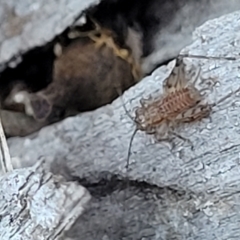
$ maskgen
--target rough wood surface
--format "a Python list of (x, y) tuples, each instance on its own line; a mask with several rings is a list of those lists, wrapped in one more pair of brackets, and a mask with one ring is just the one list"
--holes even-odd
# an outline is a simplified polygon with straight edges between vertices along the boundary
[[(191, 41), (191, 33), (194, 28), (208, 19), (230, 12), (236, 9), (240, 9), (240, 1), (232, 0), (202, 0), (198, 1), (184, 0), (172, 0), (168, 1), (156, 0), (149, 1), (149, 5), (146, 10), (141, 11), (145, 1), (140, 1), (134, 0), (135, 3), (129, 5), (129, 12), (128, 17), (133, 18), (141, 24), (143, 24), (142, 28), (146, 30), (146, 39), (144, 39), (144, 49), (150, 49), (153, 44), (154, 52), (144, 60), (143, 66), (144, 72), (151, 72), (156, 64), (160, 64), (176, 56), (180, 50)], [(55, 0), (50, 3), (34, 1), (24, 0), (16, 4), (12, 1), (5, 3), (0, 0), (0, 12), (5, 13), (0, 16), (2, 23), (0, 27), (0, 64), (0, 70), (6, 66), (4, 63), (10, 59), (9, 66), (14, 67), (20, 61), (21, 53), (38, 46), (43, 46), (73, 22), (76, 16), (80, 15), (81, 11), (87, 7), (92, 3), (96, 4), (98, 1), (88, 0), (90, 1), (69, 1)], [(25, 136), (36, 131), (49, 123), (48, 121), (39, 123), (24, 115), (11, 111), (2, 112), (3, 125), (7, 136)], [(35, 59), (27, 69), (22, 71), (27, 74), (31, 73), (27, 78), (34, 86), (39, 81), (40, 85), (52, 78), (46, 74), (51, 68), (44, 68), (40, 76), (34, 77), (35, 70), (43, 67), (41, 62), (35, 65)], [(114, 25), (118, 25), (118, 15), (115, 11), (111, 12), (112, 6), (109, 11), (104, 12), (107, 22), (114, 22)], [(14, 80), (25, 80), (26, 75), (22, 76), (15, 68), (10, 72), (15, 71)], [(89, 96), (96, 96), (96, 91), (91, 88)], [(51, 66), (51, 56), (48, 58), (49, 64), (44, 61), (45, 65)], [(0, 81), (6, 82), (5, 74), (4, 73)], [(79, 104), (84, 108), (80, 108), (81, 111), (85, 109), (86, 104)], [(107, 95), (101, 93), (101, 89), (98, 89), (100, 96)], [(104, 81), (99, 85), (103, 86), (108, 81)], [(2, 92), (6, 91), (5, 87), (1, 87)], [(86, 102), (91, 103), (90, 98)], [(117, 9), (122, 9), (122, 7), (117, 7)], [(118, 2), (109, 0), (109, 2)], [(140, 13), (140, 19), (137, 17)], [(77, 58), (72, 60), (77, 61)], [(81, 63), (78, 62), (76, 66)]]
[(83, 10), (84, 10), (92, 4), (97, 4), (98, 0), (86, 0), (82, 1), (74, 0), (54, 0), (50, 2), (48, 1), (20, 1), (22, 2), (0, 0), (0, 20), (1, 24), (0, 29), (0, 62), (1, 64), (5, 63), (14, 57), (19, 57), (19, 55), (34, 47), (41, 46), (53, 39), (57, 35), (73, 23), (76, 18), (79, 17)]
[[(194, 151), (185, 143), (179, 142), (175, 150), (171, 151), (168, 144), (163, 143), (153, 144), (151, 138), (143, 133), (138, 133), (134, 140), (130, 162), (129, 178), (137, 184), (124, 190), (130, 194), (128, 200), (124, 199), (121, 192), (116, 193), (116, 189), (99, 198), (95, 188), (95, 200), (88, 213), (78, 220), (69, 234), (74, 240), (81, 233), (82, 239), (90, 239), (98, 233), (99, 239), (129, 239), (180, 239), (240, 239), (240, 233), (239, 227), (240, 221), (239, 207), (240, 193), (239, 157), (240, 147), (239, 136), (240, 132), (239, 117), (240, 95), (236, 94), (224, 103), (217, 107), (209, 119), (179, 129), (179, 133), (192, 141), (195, 147)], [(105, 179), (109, 185), (113, 176), (120, 178), (126, 176), (125, 163), (130, 138), (135, 126), (126, 115), (121, 100), (118, 99), (111, 104), (92, 112), (81, 114), (75, 117), (69, 118), (60, 123), (42, 129), (39, 133), (29, 137), (9, 139), (11, 155), (19, 159), (22, 166), (30, 166), (43, 154), (51, 157), (52, 170), (63, 172), (67, 170), (69, 175), (84, 179), (91, 188), (99, 184), (101, 189), (101, 180)], [(240, 12), (236, 12), (217, 19), (212, 20), (195, 30), (193, 37), (194, 42), (182, 51), (194, 54), (222, 56), (239, 56), (240, 48), (239, 26), (240, 22)], [(201, 65), (203, 78), (218, 78), (219, 84), (207, 98), (209, 102), (213, 102), (240, 86), (239, 69), (240, 61), (209, 60), (199, 59), (186, 59), (187, 64)], [(139, 104), (139, 100), (154, 92), (161, 91), (161, 83), (168, 75), (171, 69), (171, 64), (156, 70), (151, 76), (147, 77), (141, 82), (127, 91), (123, 96), (124, 101), (128, 109), (132, 109)], [(119, 210), (119, 204), (127, 203), (128, 209), (127, 213)], [(142, 187), (142, 180), (147, 185)], [(120, 224), (124, 218), (124, 225)]]
[(210, 19), (216, 18), (234, 11), (240, 10), (240, 2), (236, 0), (201, 0), (197, 1), (185, 0), (177, 0), (179, 1), (172, 0), (174, 7), (169, 7), (169, 3), (172, 1), (160, 1), (162, 4), (160, 8), (158, 2), (153, 6), (155, 15), (156, 18), (161, 20), (159, 24), (159, 28), (154, 37), (154, 47), (155, 51), (149, 56), (144, 59), (143, 67), (145, 71), (150, 70), (155, 65), (176, 57), (180, 50), (190, 44), (192, 40), (191, 35), (195, 28), (201, 25)]
[(77, 183), (71, 182), (67, 182), (62, 177), (58, 177), (51, 174), (44, 170), (44, 161), (40, 161), (31, 168), (19, 169), (5, 175), (0, 178), (0, 213), (1, 217), (0, 226), (0, 239), (5, 240), (11, 239), (16, 240), (24, 239), (29, 240), (52, 239), (60, 239), (63, 235), (72, 225), (75, 221), (82, 213), (90, 198), (88, 191)]

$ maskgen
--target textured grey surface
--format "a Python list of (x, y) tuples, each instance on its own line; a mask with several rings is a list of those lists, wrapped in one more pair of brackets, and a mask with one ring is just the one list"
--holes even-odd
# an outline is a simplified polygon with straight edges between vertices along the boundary
[(0, 213), (1, 217), (0, 226), (0, 239), (5, 240), (11, 239), (16, 240), (24, 239), (28, 240), (35, 239), (33, 240), (47, 239), (51, 240), (58, 239), (63, 235), (65, 231), (69, 229), (75, 221), (82, 213), (86, 205), (90, 199), (90, 196), (87, 190), (75, 182), (67, 182), (62, 177), (58, 177), (46, 172), (44, 162), (40, 161), (31, 168), (19, 169), (4, 175), (0, 179)]
[[(92, 0), (84, 1), (70, 1), (56, 0), (49, 2), (24, 0), (15, 4), (14, 1), (5, 2), (0, 0), (0, 12), (5, 13), (0, 16), (2, 23), (0, 26), (0, 64), (1, 62), (0, 70), (7, 66), (3, 63), (15, 56), (20, 56), (17, 59), (13, 58), (8, 65), (14, 67), (20, 60), (21, 53), (38, 46), (43, 46), (72, 23), (75, 18), (87, 7), (92, 3), (98, 3)], [(151, 72), (155, 64), (160, 64), (176, 55), (183, 47), (191, 41), (191, 33), (194, 28), (208, 19), (236, 9), (240, 9), (240, 1), (236, 0), (201, 0), (197, 1), (185, 0), (172, 0), (168, 1), (156, 0), (150, 0), (150, 9), (146, 13), (142, 12), (142, 17), (149, 21), (144, 22), (143, 28), (148, 30), (149, 41), (144, 41), (145, 48), (149, 48), (153, 41), (155, 46), (154, 54), (144, 60), (144, 68), (147, 72)], [(37, 123), (23, 114), (16, 114), (13, 112), (2, 112), (3, 120), (3, 125), (8, 136), (24, 136), (35, 131), (48, 124), (48, 122)], [(29, 78), (27, 81), (33, 82), (37, 81), (33, 73), (34, 66), (29, 66), (29, 70), (23, 71), (27, 73), (22, 75), (18, 71), (12, 72), (14, 80)], [(139, 4), (136, 9), (129, 14), (134, 17), (136, 13), (140, 11), (142, 4)], [(105, 15), (114, 23), (117, 18), (114, 14), (113, 19), (107, 14)], [(96, 93), (92, 87), (89, 96), (94, 96)], [(77, 57), (73, 62), (78, 66)], [(84, 84), (80, 83), (82, 87), (77, 88), (83, 90)], [(85, 110), (86, 104), (80, 104)], [(43, 83), (47, 81), (43, 76), (42, 78)], [(100, 95), (103, 96), (101, 89), (99, 88)], [(1, 92), (6, 92), (4, 86)], [(104, 81), (99, 85), (104, 86)], [(91, 102), (90, 97), (86, 102)], [(5, 82), (3, 75), (1, 80)], [(149, 31), (153, 28), (153, 32)], [(18, 119), (16, 124), (15, 119)]]
[[(25, 0), (20, 2), (0, 0), (0, 67), (14, 57), (10, 65), (13, 66), (21, 60), (21, 54), (37, 46), (42, 46), (53, 39), (56, 35), (61, 33), (67, 27), (72, 24), (76, 17), (80, 15), (82, 11), (93, 4), (97, 4), (100, 0), (54, 0), (50, 2), (45, 0), (41, 1), (35, 0)], [(189, 0), (178, 0), (180, 8), (174, 6), (178, 5), (173, 1), (168, 4), (160, 3), (156, 1), (152, 8), (154, 17), (161, 19), (157, 33), (154, 42), (155, 49), (154, 53), (145, 60), (144, 67), (145, 71), (150, 71), (155, 64), (161, 63), (173, 57), (185, 46), (191, 42), (191, 34), (194, 28), (198, 26), (207, 20), (236, 10), (240, 10), (240, 2), (237, 0), (201, 0), (196, 2)], [(169, 7), (170, 4), (174, 5)]]
[[(236, 0), (201, 0), (197, 1), (185, 0), (177, 0), (174, 4), (170, 3), (172, 1), (167, 1), (163, 7), (159, 8), (157, 2), (153, 8), (154, 15), (157, 19), (161, 19), (158, 30), (154, 39), (154, 47), (155, 51), (149, 56), (144, 60), (144, 66), (145, 71), (150, 71), (155, 64), (159, 64), (174, 57), (178, 54), (181, 49), (185, 47), (191, 43), (192, 39), (191, 35), (195, 28), (201, 25), (205, 22), (210, 19), (216, 18), (234, 11), (240, 10), (240, 1)], [(176, 9), (178, 4), (180, 9)], [(174, 5), (174, 7), (170, 6), (170, 4)]]
[[(119, 98), (111, 104), (92, 112), (81, 114), (75, 117), (69, 118), (60, 123), (44, 128), (37, 134), (23, 138), (13, 138), (8, 140), (12, 156), (20, 159), (21, 166), (30, 166), (42, 155), (50, 156), (53, 170), (70, 176), (74, 175), (87, 182), (88, 189), (92, 189), (93, 200), (87, 212), (76, 222), (76, 226), (67, 234), (74, 239), (203, 239), (240, 239), (239, 188), (240, 177), (239, 173), (240, 129), (239, 120), (240, 94), (237, 94), (215, 108), (211, 117), (195, 124), (183, 126), (178, 132), (192, 141), (195, 147), (193, 151), (184, 143), (176, 141), (177, 145), (175, 150), (171, 151), (167, 143), (153, 144), (151, 136), (147, 136), (143, 133), (138, 133), (134, 139), (129, 175), (135, 186), (124, 188), (123, 192), (129, 194), (128, 200), (121, 196), (121, 187), (108, 191), (114, 186), (105, 189), (99, 185), (100, 179), (105, 179), (106, 185), (114, 182), (110, 176), (115, 176), (119, 178), (126, 176), (125, 165), (129, 141), (135, 126), (126, 115)], [(240, 51), (240, 12), (236, 12), (208, 22), (194, 31), (194, 43), (183, 50), (195, 54), (222, 56), (238, 56)], [(240, 86), (239, 61), (192, 59), (186, 59), (189, 68), (192, 64), (201, 66), (202, 70), (201, 77), (205, 79), (216, 78), (220, 82), (214, 90), (208, 94), (207, 101), (213, 102)], [(171, 64), (158, 69), (151, 75), (127, 91), (123, 96), (127, 108), (131, 110), (138, 105), (141, 98), (161, 90), (162, 81), (167, 77), (171, 69)], [(141, 188), (141, 181), (145, 181), (146, 185)], [(122, 205), (128, 209), (123, 212)], [(82, 224), (86, 227), (77, 227)], [(96, 186), (100, 188), (99, 193)]]
[(8, 61), (13, 57), (17, 57), (19, 53), (23, 53), (34, 47), (41, 46), (53, 39), (58, 34), (59, 34), (75, 21), (74, 20), (81, 14), (81, 12), (92, 4), (97, 4), (98, 0), (86, 0), (82, 1), (76, 0), (59, 0), (47, 1), (30, 0), (20, 1), (8, 0), (10, 1), (0, 0), (0, 7), (0, 62), (2, 64)]

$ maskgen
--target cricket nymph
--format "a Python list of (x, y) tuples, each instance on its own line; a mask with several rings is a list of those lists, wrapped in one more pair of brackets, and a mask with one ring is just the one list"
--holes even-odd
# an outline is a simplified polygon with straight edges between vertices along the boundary
[(150, 102), (144, 102), (141, 107), (138, 107), (135, 112), (136, 116), (135, 120), (136, 120), (139, 130), (146, 131), (148, 132), (148, 129), (156, 128), (165, 121), (173, 121), (181, 116), (178, 115), (197, 105), (201, 101), (201, 97), (198, 93), (194, 88), (183, 88), (183, 89), (172, 92), (164, 97), (161, 97)]
[(135, 121), (137, 125), (137, 129), (144, 131), (149, 134), (160, 133), (157, 129), (161, 128), (161, 131), (166, 132), (171, 128), (177, 125), (181, 122), (191, 122), (199, 119), (200, 118), (208, 116), (211, 110), (211, 106), (203, 103), (204, 98), (201, 94), (202, 91), (197, 89), (195, 85), (199, 75), (198, 73), (195, 80), (191, 82), (187, 79), (184, 70), (184, 66), (180, 59), (178, 60), (176, 65), (169, 77), (164, 81), (163, 86), (163, 94), (156, 98), (150, 98), (146, 100), (142, 99), (140, 102), (141, 106), (136, 109), (135, 114)]
[[(177, 58), (176, 64), (171, 73), (163, 82), (163, 92), (157, 97), (150, 96), (148, 99), (140, 99), (140, 106), (136, 108), (134, 121), (136, 125), (135, 130), (131, 138), (128, 151), (127, 164), (128, 169), (131, 148), (134, 137), (138, 130), (143, 131), (148, 134), (153, 134), (158, 141), (169, 140), (169, 133), (185, 141), (186, 139), (175, 132), (175, 128), (182, 123), (192, 122), (208, 116), (211, 111), (211, 105), (203, 102), (204, 98), (202, 94), (203, 90), (198, 90), (195, 85), (199, 77), (200, 69), (197, 73), (193, 81), (185, 76), (187, 76), (182, 58)], [(129, 115), (131, 119), (133, 118)]]
[(240, 92), (240, 86), (239, 88), (223, 97), (216, 102), (212, 103), (207, 103), (205, 96), (205, 90), (212, 90), (213, 87), (217, 82), (212, 79), (208, 79), (212, 85), (205, 88), (197, 89), (196, 84), (200, 74), (200, 67), (194, 77), (188, 77), (184, 67), (183, 58), (177, 58), (175, 66), (170, 74), (163, 82), (163, 92), (156, 97), (150, 97), (147, 99), (140, 99), (140, 106), (136, 108), (135, 117), (131, 119), (136, 123), (136, 127), (131, 137), (128, 151), (127, 164), (127, 169), (129, 164), (129, 160), (131, 152), (131, 148), (134, 137), (138, 130), (143, 131), (147, 134), (153, 134), (157, 141), (170, 141), (172, 144), (172, 139), (170, 136), (179, 138), (184, 141), (188, 141), (193, 149), (191, 141), (183, 137), (176, 132), (176, 128), (186, 123), (192, 123), (203, 119), (209, 117), (212, 111), (213, 107), (224, 101), (235, 93)]

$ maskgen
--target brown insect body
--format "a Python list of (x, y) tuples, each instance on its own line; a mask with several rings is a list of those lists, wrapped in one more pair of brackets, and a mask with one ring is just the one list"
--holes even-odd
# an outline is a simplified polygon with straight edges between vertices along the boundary
[[(232, 92), (223, 97), (214, 103), (205, 103), (203, 95), (201, 93), (212, 88), (217, 83), (213, 80), (213, 85), (209, 87), (200, 90), (196, 88), (196, 83), (199, 78), (200, 68), (192, 81), (189, 81), (193, 78), (187, 78), (187, 76), (183, 62), (183, 58), (178, 57), (176, 64), (168, 78), (165, 79), (163, 83), (163, 94), (156, 98), (151, 97), (148, 99), (144, 99), (140, 100), (141, 106), (136, 108), (134, 120), (127, 112), (125, 108), (127, 114), (136, 124), (136, 128), (131, 138), (128, 151), (127, 166), (128, 167), (132, 144), (134, 137), (138, 130), (144, 131), (148, 134), (154, 134), (157, 140), (169, 140), (169, 134), (191, 143), (192, 147), (193, 147), (192, 143), (187, 139), (186, 139), (175, 132), (175, 128), (184, 123), (189, 123), (201, 120), (209, 116), (213, 108), (234, 94), (240, 91), (240, 87)], [(228, 60), (235, 60), (232, 58), (222, 58)]]
[[(58, 121), (70, 115), (74, 115), (80, 112), (93, 110), (104, 105), (109, 103), (119, 96), (115, 88), (123, 91), (138, 82), (141, 78), (140, 55), (136, 58), (132, 50), (132, 46), (140, 48), (140, 40), (133, 36), (134, 29), (128, 31), (127, 40), (132, 39), (131, 45), (126, 45), (126, 49), (118, 45), (115, 40), (116, 36), (115, 32), (110, 29), (105, 28), (96, 24), (96, 29), (85, 32), (81, 32), (72, 39), (70, 44), (61, 46), (57, 51), (58, 55), (53, 64), (53, 80), (46, 88), (34, 93), (29, 93), (26, 88), (24, 91), (13, 90), (9, 97), (10, 101), (6, 101), (6, 108), (10, 105), (20, 105), (27, 115), (33, 116), (35, 120), (48, 123)], [(21, 102), (16, 102), (15, 95), (21, 95)]]
[(156, 98), (151, 97), (148, 99), (142, 99), (140, 102), (141, 106), (136, 108), (135, 117), (133, 120), (136, 124), (136, 128), (131, 138), (128, 154), (127, 166), (128, 166), (132, 142), (135, 135), (138, 130), (144, 131), (148, 134), (153, 134), (157, 140), (161, 141), (164, 140), (169, 140), (169, 135), (170, 133), (184, 140), (187, 140), (173, 131), (181, 124), (196, 121), (208, 116), (212, 109), (211, 105), (203, 102), (204, 98), (201, 94), (203, 90), (197, 89), (195, 85), (199, 77), (200, 69), (193, 80), (189, 79), (185, 71), (185, 67), (183, 63), (183, 59), (177, 59), (176, 65), (169, 76), (163, 83), (163, 94)]
[[(114, 41), (115, 36), (113, 32), (108, 29), (99, 26), (99, 25), (95, 20), (91, 20), (95, 23), (96, 30), (89, 33), (88, 37), (95, 42), (95, 46), (96, 48), (100, 48), (106, 45), (109, 48), (113, 51), (114, 55), (122, 59), (128, 63), (131, 66), (132, 70), (132, 74), (136, 81), (137, 82), (141, 78), (143, 74), (140, 65), (136, 60), (140, 61), (140, 56), (141, 54), (135, 58), (134, 57), (129, 47), (125, 49), (118, 46), (116, 44)], [(137, 36), (133, 36), (135, 33), (132, 29), (128, 28), (128, 33), (129, 39), (127, 37), (127, 42), (130, 38), (136, 39)], [(132, 48), (136, 47), (134, 42), (130, 43), (130, 44)], [(137, 52), (138, 50), (139, 46), (138, 48), (137, 46)]]
[(185, 89), (177, 90), (169, 94), (164, 97), (154, 101), (141, 107), (136, 110), (136, 121), (141, 124), (139, 125), (139, 129), (144, 131), (152, 127), (156, 127), (164, 121), (170, 121), (175, 119), (178, 115), (192, 107), (196, 105), (200, 100), (198, 96), (194, 95), (192, 89), (184, 88)]
[[(154, 133), (161, 125), (166, 124), (170, 127), (178, 124), (182, 122), (194, 121), (194, 119), (199, 119), (202, 112), (202, 116), (208, 115), (210, 108), (205, 104), (198, 105), (202, 102), (203, 98), (200, 91), (195, 86), (196, 81), (198, 77), (198, 73), (193, 82), (186, 78), (186, 76), (183, 63), (178, 60), (176, 66), (173, 70), (169, 77), (164, 81), (163, 86), (163, 94), (157, 98), (151, 98), (148, 100), (141, 100), (141, 107), (137, 107), (135, 114), (136, 114), (135, 121), (137, 124), (137, 128), (148, 133)], [(196, 114), (198, 115), (196, 118)]]

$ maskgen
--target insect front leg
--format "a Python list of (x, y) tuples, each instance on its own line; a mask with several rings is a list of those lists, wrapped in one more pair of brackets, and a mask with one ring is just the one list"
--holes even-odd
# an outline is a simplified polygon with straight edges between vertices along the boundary
[[(210, 105), (206, 104), (199, 104), (177, 115), (174, 121), (175, 126), (178, 126), (182, 124), (183, 123), (189, 123), (199, 121), (203, 119), (204, 118), (209, 117), (212, 108)], [(176, 137), (177, 137), (185, 142), (188, 142), (191, 147), (192, 151), (194, 148), (193, 142), (188, 139), (177, 133), (173, 130), (172, 130), (168, 132), (170, 133)]]
[(169, 133), (178, 138), (184, 142), (188, 142), (189, 146), (190, 145), (192, 151), (194, 148), (194, 146), (191, 140), (188, 139), (179, 134), (174, 131), (169, 131)]
[(172, 120), (171, 119), (169, 126), (169, 132), (168, 130), (169, 135), (174, 136), (174, 137), (179, 139), (184, 142), (187, 142), (190, 146), (193, 151), (193, 149), (194, 147), (192, 142), (187, 138), (183, 136), (176, 132), (176, 128), (177, 130), (180, 124), (178, 121)]
[(173, 138), (170, 137), (168, 125), (167, 123), (164, 123), (159, 126), (155, 128), (154, 135), (155, 140), (159, 143), (160, 142), (166, 142), (170, 143), (171, 147), (171, 149), (172, 151), (175, 147), (175, 145), (173, 141)]

